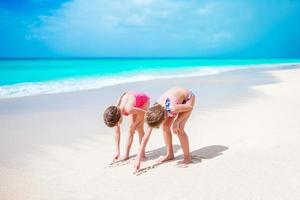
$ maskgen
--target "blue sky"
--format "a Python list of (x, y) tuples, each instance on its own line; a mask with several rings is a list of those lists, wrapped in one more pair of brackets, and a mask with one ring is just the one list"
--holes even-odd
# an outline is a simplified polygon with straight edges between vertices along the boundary
[(300, 58), (300, 0), (242, 0), (238, 1), (222, 0), (207, 1), (203, 0), (83, 0), (0, 0), (0, 57), (110, 57), (223, 57), (238, 58), (243, 57), (266, 58), (279, 57)]

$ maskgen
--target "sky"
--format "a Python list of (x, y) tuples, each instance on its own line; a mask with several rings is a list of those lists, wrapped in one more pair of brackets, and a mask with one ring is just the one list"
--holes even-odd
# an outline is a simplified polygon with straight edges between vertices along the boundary
[(0, 0), (0, 57), (114, 57), (178, 57), (243, 58), (300, 58), (300, 0), (294, 0), (174, 0)]

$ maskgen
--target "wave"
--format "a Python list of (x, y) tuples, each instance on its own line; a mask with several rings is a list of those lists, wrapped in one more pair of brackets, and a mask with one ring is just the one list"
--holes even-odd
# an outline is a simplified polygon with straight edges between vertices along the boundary
[[(41, 82), (32, 82), (9, 85), (0, 86), (0, 99), (4, 99), (21, 97), (38, 95), (70, 92), (88, 90), (97, 89), (114, 85), (135, 82), (151, 80), (158, 79), (165, 79), (176, 78), (191, 77), (212, 75), (243, 68), (254, 67), (250, 65), (246, 67), (237, 66), (223, 67), (201, 67), (185, 68), (174, 70), (166, 70), (144, 71), (138, 72), (131, 74), (125, 74), (121, 76), (105, 76), (91, 77), (61, 80)], [(274, 65), (264, 65), (264, 67), (274, 67)], [(278, 66), (283, 66), (281, 65), (275, 64)]]

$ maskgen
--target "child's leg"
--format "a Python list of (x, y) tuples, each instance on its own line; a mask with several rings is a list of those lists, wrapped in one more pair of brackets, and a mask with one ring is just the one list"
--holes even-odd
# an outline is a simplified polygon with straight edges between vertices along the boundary
[[(136, 129), (138, 133), (139, 138), (139, 142), (141, 145), (142, 138), (143, 138), (145, 134), (144, 129), (144, 121), (140, 121), (140, 122), (137, 127)], [(144, 161), (146, 159), (145, 152), (146, 151), (142, 152), (141, 156), (141, 160)]]
[(136, 128), (136, 122), (137, 116), (136, 114), (132, 114), (131, 116), (130, 114), (130, 123), (129, 130), (128, 134), (127, 139), (126, 149), (124, 157), (123, 156), (122, 160), (127, 160), (129, 157), (131, 147), (133, 140), (134, 135)]
[[(139, 134), (139, 143), (141, 143), (141, 141), (145, 133), (144, 132), (144, 127), (143, 129), (144, 121), (144, 115), (141, 115), (133, 114), (131, 115), (130, 116), (130, 124), (128, 136), (127, 140), (126, 151), (125, 155), (123, 159), (126, 160), (129, 158), (130, 151), (134, 136), (135, 131), (137, 130)], [(147, 110), (149, 106), (150, 101), (148, 99), (147, 103), (144, 104), (142, 108), (145, 110)], [(143, 156), (145, 157), (145, 155), (143, 152)]]
[(166, 146), (167, 150), (167, 151), (166, 155), (159, 159), (159, 163), (174, 159), (174, 154), (173, 150), (172, 139), (171, 126), (174, 120), (174, 118), (170, 118), (168, 117), (164, 122), (162, 125), (163, 133)]
[[(176, 133), (180, 141), (181, 146), (183, 151), (184, 156), (183, 163), (186, 164), (190, 163), (191, 161), (190, 151), (189, 146), (189, 142), (188, 137), (184, 129), (185, 124), (186, 120), (183, 121), (174, 123), (174, 125), (178, 127), (177, 130), (172, 131), (175, 133)], [(179, 118), (179, 120), (184, 118), (187, 119), (188, 117), (189, 114), (190, 116), (191, 111), (187, 112), (181, 114), (184, 114), (180, 116), (182, 116), (182, 118)], [(185, 118), (186, 116), (187, 118)], [(179, 125), (176, 125), (177, 124)]]
[[(143, 114), (139, 114), (141, 115), (138, 115), (136, 120), (138, 124), (136, 128), (136, 129), (138, 133), (139, 138), (139, 142), (141, 145), (141, 142), (145, 134), (144, 129), (144, 117), (145, 115)], [(149, 107), (150, 103), (149, 99), (142, 107), (142, 109), (147, 110)], [(145, 152), (143, 152), (141, 156), (141, 159), (144, 160), (146, 159)]]
[[(177, 134), (181, 144), (184, 156), (183, 162), (184, 164), (188, 164), (191, 162), (191, 158), (189, 146), (189, 142), (188, 137), (184, 129), (187, 121), (191, 114), (192, 110), (188, 112), (179, 113), (179, 114), (173, 125), (173, 131), (176, 135)], [(189, 104), (193, 106), (195, 102), (195, 98), (194, 96), (185, 104)]]
[[(139, 142), (140, 144), (145, 133), (144, 130), (144, 116), (146, 115), (142, 114), (140, 115), (138, 115), (136, 121), (138, 125), (137, 125), (136, 129), (139, 135)], [(145, 103), (142, 107), (142, 109), (147, 110), (149, 107), (150, 102), (148, 99), (147, 103)]]
[(144, 121), (140, 121), (136, 128), (137, 133), (138, 131), (139, 143), (141, 143), (142, 139), (143, 138), (145, 133), (144, 130)]

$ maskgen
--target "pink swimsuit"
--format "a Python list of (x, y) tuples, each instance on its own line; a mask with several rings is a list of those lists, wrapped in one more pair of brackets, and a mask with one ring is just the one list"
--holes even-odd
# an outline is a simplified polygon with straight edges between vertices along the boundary
[[(141, 92), (130, 91), (126, 93), (131, 94), (135, 96), (135, 100), (136, 100), (134, 107), (141, 108), (142, 108), (145, 103), (147, 103), (147, 102), (150, 98), (145, 94)], [(124, 112), (123, 114), (127, 116), (129, 115), (128, 113)]]
[(150, 99), (146, 94), (139, 92), (135, 92), (131, 91), (127, 93), (134, 95), (136, 99), (136, 103), (135, 103), (134, 107), (142, 108), (145, 103), (148, 103), (146, 102)]

